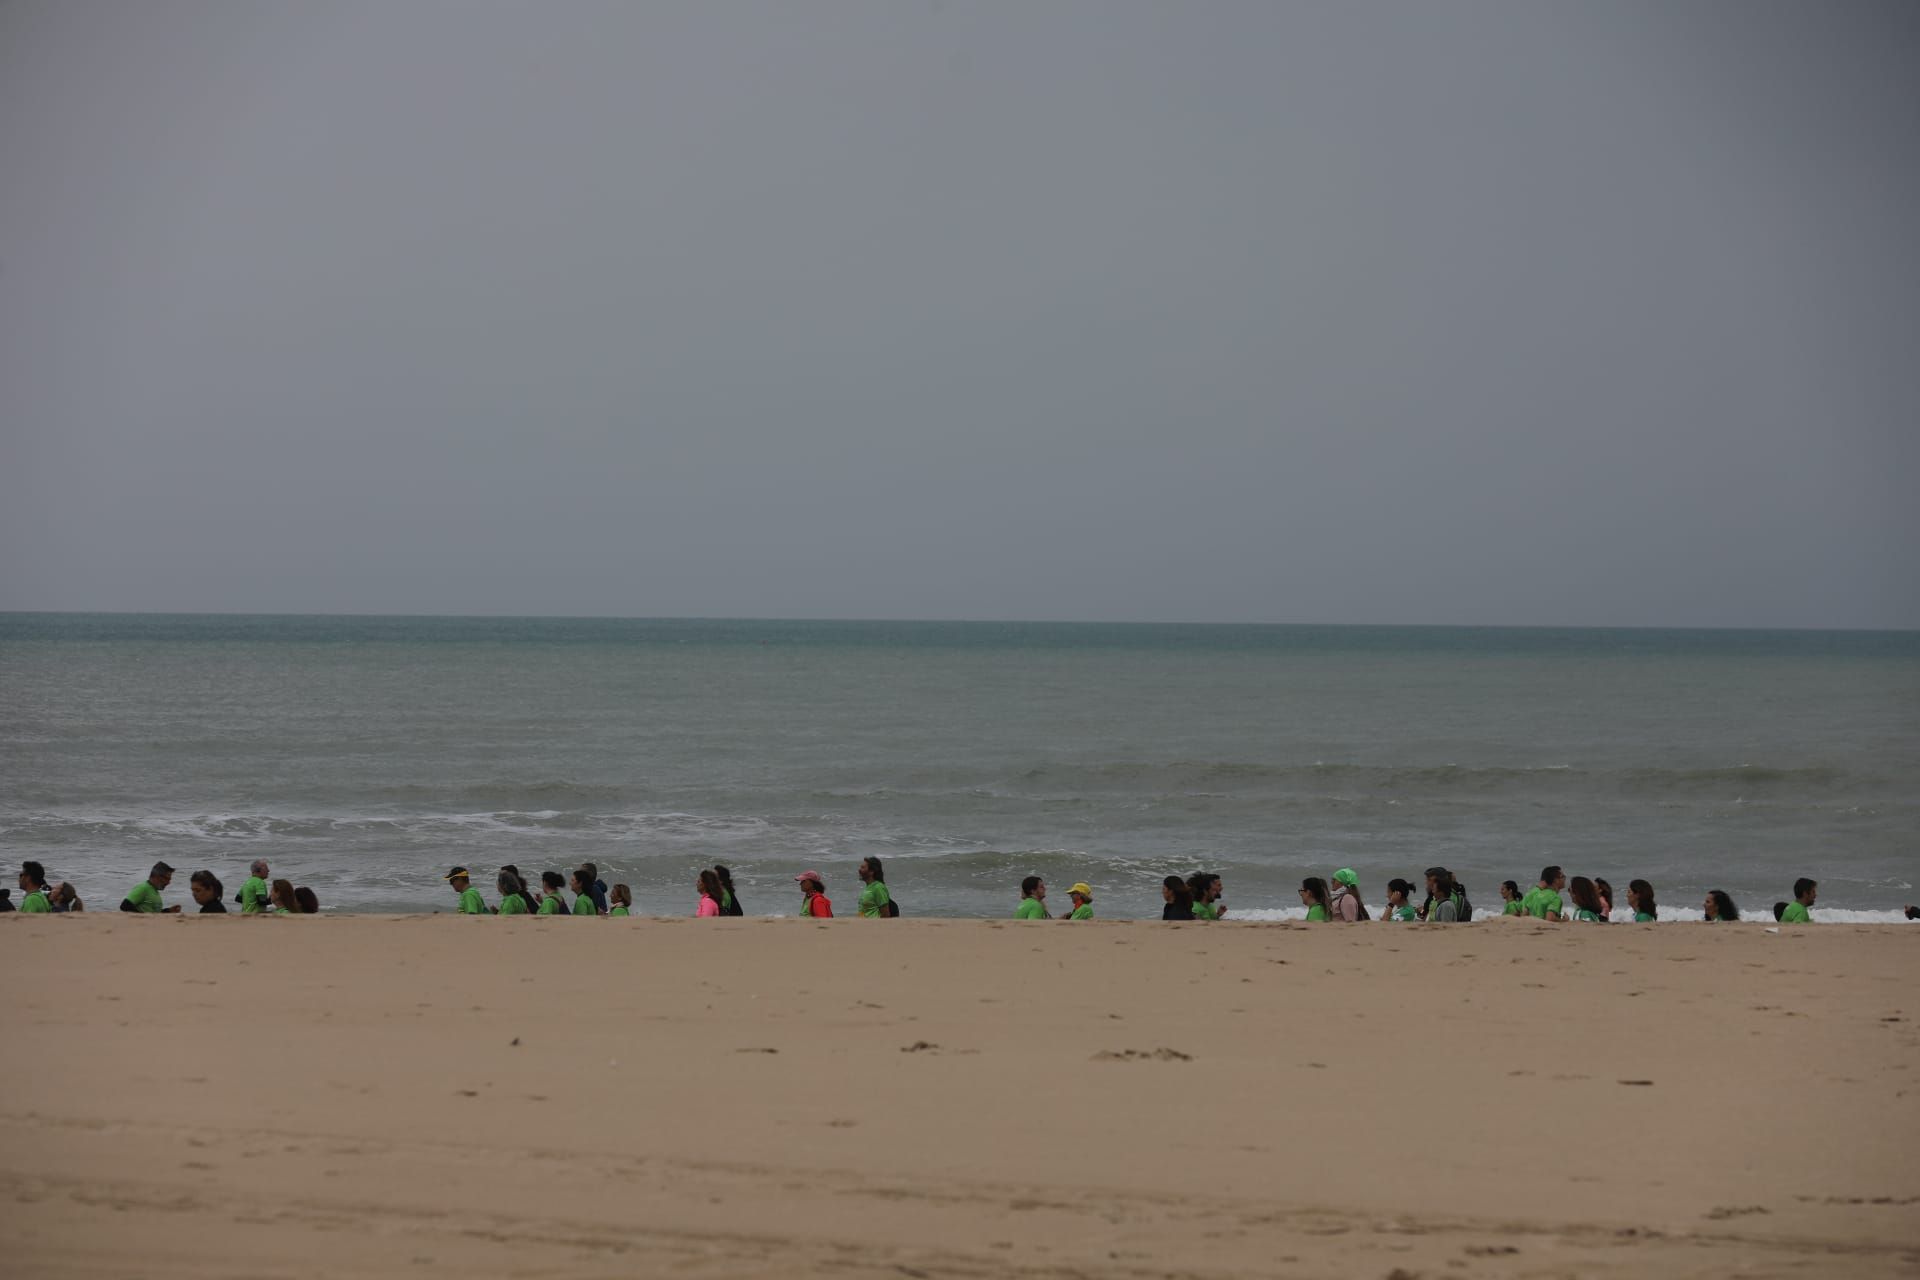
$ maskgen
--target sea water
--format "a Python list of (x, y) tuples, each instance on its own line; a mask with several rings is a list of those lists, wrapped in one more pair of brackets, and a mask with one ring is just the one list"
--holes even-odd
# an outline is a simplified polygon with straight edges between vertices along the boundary
[(529, 873), (596, 861), (606, 881), (631, 884), (640, 914), (691, 915), (699, 867), (726, 863), (750, 914), (793, 912), (797, 871), (817, 867), (841, 913), (852, 911), (859, 858), (878, 855), (907, 915), (1007, 916), (1027, 873), (1046, 877), (1057, 909), (1072, 881), (1088, 881), (1102, 917), (1157, 917), (1162, 876), (1205, 868), (1223, 874), (1231, 917), (1297, 918), (1299, 880), (1351, 865), (1377, 914), (1388, 878), (1450, 866), (1486, 912), (1504, 878), (1529, 886), (1545, 863), (1613, 881), (1622, 915), (1627, 880), (1650, 879), (1667, 919), (1697, 918), (1705, 890), (1721, 887), (1758, 918), (1804, 874), (1820, 880), (1819, 920), (1898, 920), (1920, 867), (1920, 634), (1259, 626), (0, 614), (0, 858), (37, 860), (106, 910), (158, 859), (181, 869), (169, 897), (186, 903), (186, 871), (209, 867), (234, 891), (256, 856), (340, 911), (448, 910), (447, 868), (465, 863), (491, 901), (494, 868), (513, 862)]

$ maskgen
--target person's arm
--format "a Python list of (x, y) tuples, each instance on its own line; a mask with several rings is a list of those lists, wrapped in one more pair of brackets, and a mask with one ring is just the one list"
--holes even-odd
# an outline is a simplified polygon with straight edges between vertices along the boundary
[(140, 914), (140, 909), (129, 899), (123, 899), (119, 907), (119, 911)]
[(1556, 910), (1550, 909), (1545, 912), (1543, 919), (1549, 922), (1561, 922), (1563, 918), (1560, 912)]

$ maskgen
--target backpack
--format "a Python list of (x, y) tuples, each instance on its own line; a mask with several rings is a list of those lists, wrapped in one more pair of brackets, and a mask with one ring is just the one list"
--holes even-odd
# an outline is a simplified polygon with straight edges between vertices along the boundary
[(1469, 900), (1464, 885), (1456, 880), (1455, 885), (1455, 898), (1457, 910), (1457, 917), (1459, 922), (1470, 922), (1473, 915), (1473, 909)]
[(897, 900), (890, 898), (888, 902), (881, 908), (881, 914), (882, 918), (895, 918), (899, 916), (900, 912)]

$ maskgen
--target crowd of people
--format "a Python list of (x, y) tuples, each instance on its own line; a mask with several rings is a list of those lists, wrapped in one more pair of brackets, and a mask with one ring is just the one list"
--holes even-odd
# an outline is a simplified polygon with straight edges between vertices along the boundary
[[(493, 882), (498, 901), (490, 905), (466, 866), (453, 867), (444, 878), (457, 898), (457, 914), (628, 917), (635, 906), (628, 884), (607, 885), (594, 863), (584, 863), (568, 872), (542, 871), (537, 887), (514, 865), (500, 867)], [(1614, 887), (1603, 877), (1567, 876), (1561, 866), (1549, 865), (1529, 890), (1508, 879), (1500, 884), (1501, 916), (1528, 917), (1549, 922), (1608, 923), (1615, 909)], [(1467, 923), (1477, 917), (1465, 885), (1444, 866), (1424, 871), (1424, 898), (1416, 884), (1400, 877), (1387, 881), (1384, 922)], [(1297, 891), (1308, 922), (1363, 922), (1371, 919), (1355, 870), (1341, 867), (1328, 878), (1307, 876)], [(254, 860), (234, 902), (244, 916), (317, 914), (320, 903), (311, 889), (271, 876), (267, 860)], [(1227, 917), (1222, 875), (1204, 871), (1164, 878), (1162, 920), (1217, 921)], [(0, 889), (0, 911), (55, 913), (84, 911), (84, 903), (68, 881), (51, 886), (42, 863), (26, 861), (17, 879), (24, 898), (15, 905), (8, 890)], [(1057, 917), (1049, 910), (1045, 878), (1033, 874), (1022, 879), (1014, 919), (1094, 920), (1094, 889), (1082, 880), (1067, 889), (1070, 905)], [(728, 866), (701, 868), (695, 880), (697, 918), (744, 916), (745, 912)], [(857, 915), (866, 919), (899, 916), (880, 858), (868, 856), (858, 864)], [(183, 906), (163, 904), (175, 870), (162, 861), (119, 902), (120, 912), (181, 914)], [(821, 872), (809, 868), (793, 878), (801, 893), (799, 916), (831, 919), (835, 913)], [(1819, 885), (1803, 877), (1794, 883), (1792, 900), (1774, 903), (1773, 918), (1784, 924), (1809, 924)], [(192, 872), (189, 888), (198, 914), (227, 914), (223, 884), (211, 870)], [(1659, 920), (1654, 886), (1642, 878), (1627, 884), (1625, 902), (1637, 924)], [(1703, 917), (1708, 922), (1740, 920), (1740, 909), (1726, 891), (1713, 888), (1702, 901)], [(1908, 905), (1905, 917), (1920, 920), (1920, 907)]]

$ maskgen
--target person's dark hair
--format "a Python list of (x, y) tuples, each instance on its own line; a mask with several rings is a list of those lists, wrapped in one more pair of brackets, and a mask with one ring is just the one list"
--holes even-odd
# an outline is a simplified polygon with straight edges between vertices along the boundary
[(1785, 901), (1777, 901), (1773, 906), (1773, 913), (1777, 923), (1782, 920), (1786, 909), (1789, 904)]
[(718, 904), (722, 901), (722, 886), (716, 873), (710, 869), (703, 869), (699, 872), (698, 879), (701, 892)]
[(544, 889), (549, 893), (558, 891), (565, 887), (566, 881), (558, 872), (546, 871), (541, 874), (541, 881)]
[(1540, 882), (1545, 885), (1551, 886), (1553, 882), (1563, 874), (1563, 869), (1558, 865), (1548, 865), (1541, 871)]
[(1190, 907), (1194, 899), (1191, 887), (1187, 881), (1176, 875), (1168, 875), (1164, 881), (1165, 887), (1174, 894), (1174, 905), (1179, 906), (1183, 905)]
[(305, 914), (316, 914), (319, 910), (317, 896), (311, 888), (306, 886), (300, 886), (293, 892), (301, 912)]
[(868, 868), (872, 881), (885, 884), (885, 877), (881, 860), (877, 857), (869, 855), (863, 858), (862, 865)]
[(588, 876), (584, 867), (573, 869), (570, 875), (570, 882), (569, 887), (576, 893), (589, 893), (592, 886), (592, 881)]
[(1022, 879), (1021, 886), (1021, 895), (1023, 899), (1033, 897), (1036, 890), (1042, 882), (1042, 877), (1035, 875), (1030, 875)]
[(729, 868), (716, 864), (713, 869), (716, 876), (725, 891), (725, 896), (720, 899), (725, 914), (731, 916), (743, 916), (744, 912), (738, 892), (734, 885)]
[(39, 861), (24, 861), (22, 865), (22, 873), (39, 889), (45, 889), (48, 883), (44, 867)]
[(581, 866), (583, 877), (590, 886), (598, 879), (597, 863), (589, 862), (584, 862)]
[(84, 905), (73, 885), (69, 882), (64, 881), (55, 887), (52, 896), (59, 905), (70, 911), (84, 911)]
[(271, 883), (271, 895), (276, 905), (292, 912), (300, 910), (294, 888), (289, 880), (277, 879)]
[(1414, 886), (1403, 878), (1394, 878), (1389, 881), (1386, 887), (1389, 893), (1398, 892), (1409, 899), (1414, 891)]
[(1636, 899), (1636, 912), (1645, 914), (1657, 919), (1657, 910), (1654, 890), (1650, 883), (1643, 879), (1635, 879), (1629, 882), (1629, 889)]
[(1593, 881), (1584, 876), (1575, 876), (1570, 880), (1568, 888), (1569, 896), (1577, 908), (1597, 914), (1601, 913), (1601, 903)]
[(1724, 921), (1733, 921), (1739, 918), (1738, 909), (1731, 898), (1724, 890), (1714, 889), (1707, 894), (1715, 901), (1717, 919)]
[(1509, 893), (1513, 900), (1518, 900), (1524, 896), (1516, 882), (1512, 880), (1506, 880), (1501, 882), (1501, 888)]
[(616, 904), (630, 909), (632, 905), (630, 888), (625, 883), (613, 885), (610, 891), (611, 900)]
[(1610, 883), (1603, 878), (1595, 877), (1594, 882), (1596, 893), (1605, 908), (1610, 909), (1614, 905), (1615, 899), (1613, 889)]
[(1803, 897), (1817, 886), (1817, 882), (1812, 879), (1803, 877), (1796, 880), (1793, 887), (1794, 897), (1797, 900)]
[(1426, 870), (1426, 875), (1432, 878), (1434, 885), (1433, 893), (1429, 901), (1443, 901), (1451, 899), (1457, 886), (1451, 873), (1446, 867), (1433, 867)]
[(190, 884), (203, 886), (211, 890), (217, 899), (223, 894), (223, 886), (220, 880), (208, 869), (202, 869), (191, 874)]
[(516, 896), (519, 891), (520, 883), (518, 877), (510, 870), (503, 868), (497, 875), (496, 886), (497, 890), (502, 897)]
[(1302, 889), (1306, 890), (1319, 906), (1325, 907), (1329, 906), (1329, 891), (1326, 881), (1320, 877), (1307, 877), (1302, 882)]

